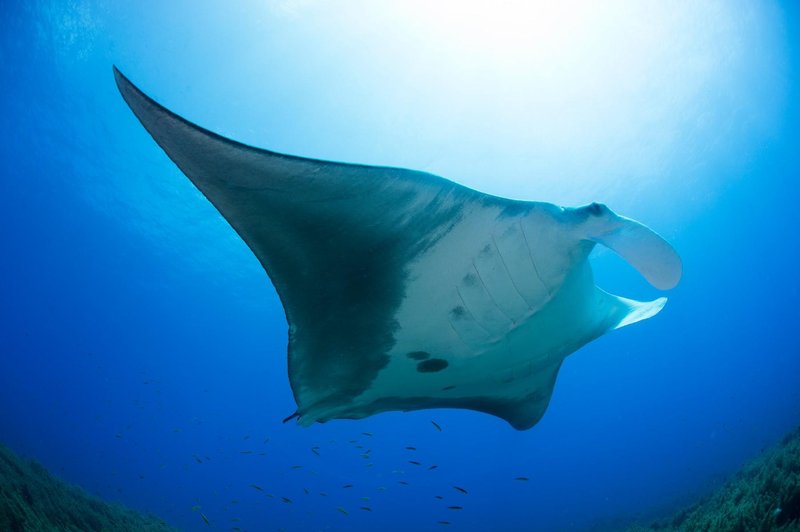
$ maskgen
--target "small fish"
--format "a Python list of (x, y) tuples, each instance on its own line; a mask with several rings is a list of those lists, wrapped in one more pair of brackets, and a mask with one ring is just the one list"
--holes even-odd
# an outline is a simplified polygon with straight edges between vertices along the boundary
[(329, 495), (325, 492), (320, 492), (319, 495), (321, 496), (325, 496), (325, 497)]
[(529, 481), (529, 479), (528, 477), (520, 476), (522, 477), (517, 477), (513, 480), (520, 481)]
[(238, 504), (239, 501), (237, 500), (233, 500), (229, 503), (232, 504)]
[(231, 527), (231, 530), (235, 531), (239, 531), (242, 529), (239, 527)]
[(194, 505), (191, 507), (192, 511), (197, 511), (201, 509), (201, 506), (199, 505)]
[(455, 486), (453, 486), (454, 489), (464, 494), (468, 494), (468, 491), (465, 489), (461, 487)]
[(402, 481), (398, 481), (399, 484), (408, 486), (409, 484), (408, 482), (404, 481), (400, 480)]
[(363, 453), (359, 456), (362, 457), (364, 459), (369, 459), (370, 457), (371, 456), (367, 453)]
[(364, 496), (360, 498), (363, 501), (369, 501), (370, 499), (370, 497), (366, 496)]
[(377, 491), (386, 491), (387, 488), (383, 486), (381, 486), (377, 488), (376, 487)]
[(409, 460), (409, 463), (415, 465), (420, 466), (421, 464), (420, 462), (411, 460), (410, 462)]
[(265, 444), (269, 442), (270, 441), (270, 437), (269, 439), (268, 437), (264, 439), (263, 444)]
[(434, 497), (439, 500), (442, 500), (444, 497), (440, 495), (435, 495)]
[(355, 448), (359, 449), (363, 449), (364, 447), (361, 445), (356, 445)]
[(320, 453), (318, 451), (319, 447), (312, 447), (311, 450), (311, 452), (318, 456), (320, 456)]
[(448, 521), (438, 521), (438, 524), (441, 525), (449, 525), (452, 524)]
[(432, 425), (440, 432), (442, 432), (442, 429), (440, 425), (434, 421), (431, 421)]
[(448, 506), (448, 509), (453, 510), (461, 510), (464, 508), (461, 506), (453, 505), (455, 506)]
[(201, 512), (199, 514), (205, 523), (206, 525), (210, 526), (210, 522), (208, 518)]
[(255, 489), (263, 492), (263, 488), (257, 485), (253, 484), (250, 485), (250, 486)]
[(435, 464), (428, 467), (428, 470), (433, 470), (438, 468), (438, 465), (435, 465)]
[(349, 488), (351, 488), (354, 486), (351, 484), (346, 484), (341, 487), (345, 489)]
[(443, 391), (448, 391), (453, 389), (456, 387), (453, 385), (449, 385), (451, 386), (446, 386), (441, 389)]
[(369, 507), (360, 507), (361, 510), (370, 512), (373, 510)]
[(342, 507), (340, 506), (341, 507), (337, 507), (337, 510), (343, 514), (345, 515), (349, 515), (347, 511)]
[(358, 440), (349, 440), (349, 442), (347, 443), (354, 444), (358, 443)]
[(300, 465), (294, 465), (290, 467), (290, 469), (295, 470), (301, 469), (304, 466)]
[(245, 454), (250, 455), (248, 454), (253, 454), (253, 451), (249, 450), (239, 451), (240, 454)]
[(239, 518), (233, 518), (232, 517), (231, 522), (239, 522), (242, 520)]
[(373, 435), (372, 433), (368, 432), (362, 432), (362, 435), (369, 437), (372, 437)]
[(406, 446), (405, 449), (411, 451), (416, 451), (417, 449), (415, 447), (411, 446)]
[(266, 493), (266, 496), (271, 499), (273, 499), (276, 497), (271, 493)]
[(194, 458), (197, 463), (202, 464), (203, 462), (198, 456), (194, 455)]
[(310, 493), (308, 489), (304, 487), (303, 490), (306, 495), (309, 495)]
[(289, 504), (287, 503), (292, 503), (292, 500), (286, 497), (280, 497), (283, 502)]

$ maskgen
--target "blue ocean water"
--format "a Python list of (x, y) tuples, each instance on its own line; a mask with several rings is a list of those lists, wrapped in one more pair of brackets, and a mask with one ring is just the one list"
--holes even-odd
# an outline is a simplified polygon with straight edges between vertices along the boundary
[[(610, 3), (598, 8), (579, 3), (559, 12), (511, 4), (487, 9), (463, 4), (284, 1), (239, 3), (40, 1), (0, 6), (0, 110), (3, 207), (0, 211), (0, 441), (98, 496), (158, 515), (180, 529), (319, 530), (437, 530), (442, 519), (463, 530), (562, 530), (611, 529), (673, 511), (717, 486), (736, 469), (800, 422), (800, 354), (797, 274), (800, 185), (799, 10), (792, 2)], [(221, 217), (158, 148), (126, 107), (113, 85), (113, 63), (159, 102), (200, 125), (240, 141), (296, 155), (427, 170), (491, 194), (570, 205), (599, 201), (652, 227), (672, 242), (684, 260), (684, 276), (661, 315), (593, 342), (565, 360), (545, 418), (530, 431), (517, 432), (501, 420), (477, 412), (444, 410), (383, 414), (359, 421), (335, 421), (305, 429), (281, 420), (296, 409), (286, 375), (286, 322), (277, 296), (258, 262)], [(602, 251), (593, 258), (598, 284), (615, 294), (644, 299), (660, 296), (620, 259)]]

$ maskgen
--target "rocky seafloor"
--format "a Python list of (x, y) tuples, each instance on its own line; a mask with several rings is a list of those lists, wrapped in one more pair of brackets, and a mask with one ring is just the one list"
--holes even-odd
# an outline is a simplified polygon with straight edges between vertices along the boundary
[(69, 485), (53, 476), (40, 464), (20, 458), (0, 444), (0, 531), (6, 532), (73, 531), (132, 531), (163, 532), (176, 530), (156, 517), (141, 514), (117, 504), (105, 502), (86, 493), (78, 487)]
[[(800, 531), (800, 426), (745, 466), (722, 486), (699, 502), (686, 508), (667, 518), (663, 518), (649, 524), (637, 524), (626, 528), (630, 532), (737, 532)], [(117, 504), (105, 502), (57, 479), (38, 463), (22, 459), (0, 444), (0, 531), (17, 532), (50, 531), (139, 531), (158, 532), (175, 530), (165, 522), (153, 516), (141, 514)]]
[(629, 532), (670, 532), (674, 531), (699, 532), (737, 532), (800, 531), (800, 427), (787, 434), (777, 445), (766, 450), (758, 457), (746, 465), (720, 488), (696, 504), (686, 508), (669, 518), (659, 520), (646, 526), (638, 525), (629, 528)]

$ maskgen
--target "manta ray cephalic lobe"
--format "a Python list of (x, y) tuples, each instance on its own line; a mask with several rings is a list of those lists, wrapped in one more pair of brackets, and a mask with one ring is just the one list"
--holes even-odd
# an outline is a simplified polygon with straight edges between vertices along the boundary
[(330, 162), (286, 155), (251, 147), (207, 131), (170, 112), (143, 93), (115, 68), (116, 85), (134, 114), (168, 156), (217, 209), (255, 254), (271, 279), (284, 306), (289, 332), (288, 358), (289, 378), (297, 405), (298, 422), (303, 425), (339, 418), (357, 419), (385, 411), (449, 407), (471, 409), (495, 415), (521, 430), (535, 426), (547, 407), (561, 363), (567, 355), (609, 331), (652, 317), (663, 308), (666, 298), (642, 303), (608, 294), (595, 285), (587, 256), (598, 242), (627, 259), (656, 289), (674, 288), (681, 276), (681, 261), (672, 247), (652, 230), (597, 203), (578, 208), (563, 208), (548, 203), (511, 200), (482, 193), (434, 175), (405, 169)]

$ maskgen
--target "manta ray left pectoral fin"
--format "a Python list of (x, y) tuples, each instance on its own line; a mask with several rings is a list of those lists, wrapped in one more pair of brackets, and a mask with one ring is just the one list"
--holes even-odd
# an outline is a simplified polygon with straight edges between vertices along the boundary
[(287, 155), (249, 146), (208, 131), (175, 114), (145, 94), (114, 67), (115, 80), (123, 98), (155, 141), (239, 234), (265, 268), (284, 305), (289, 328), (288, 369), (301, 423), (312, 423), (315, 418), (306, 414), (313, 409), (346, 404), (364, 391), (387, 362), (397, 326), (394, 315), (404, 296), (408, 263), (448, 232), (466, 210), (480, 206), (485, 196), (446, 179), (426, 173), (398, 168), (339, 163)]

